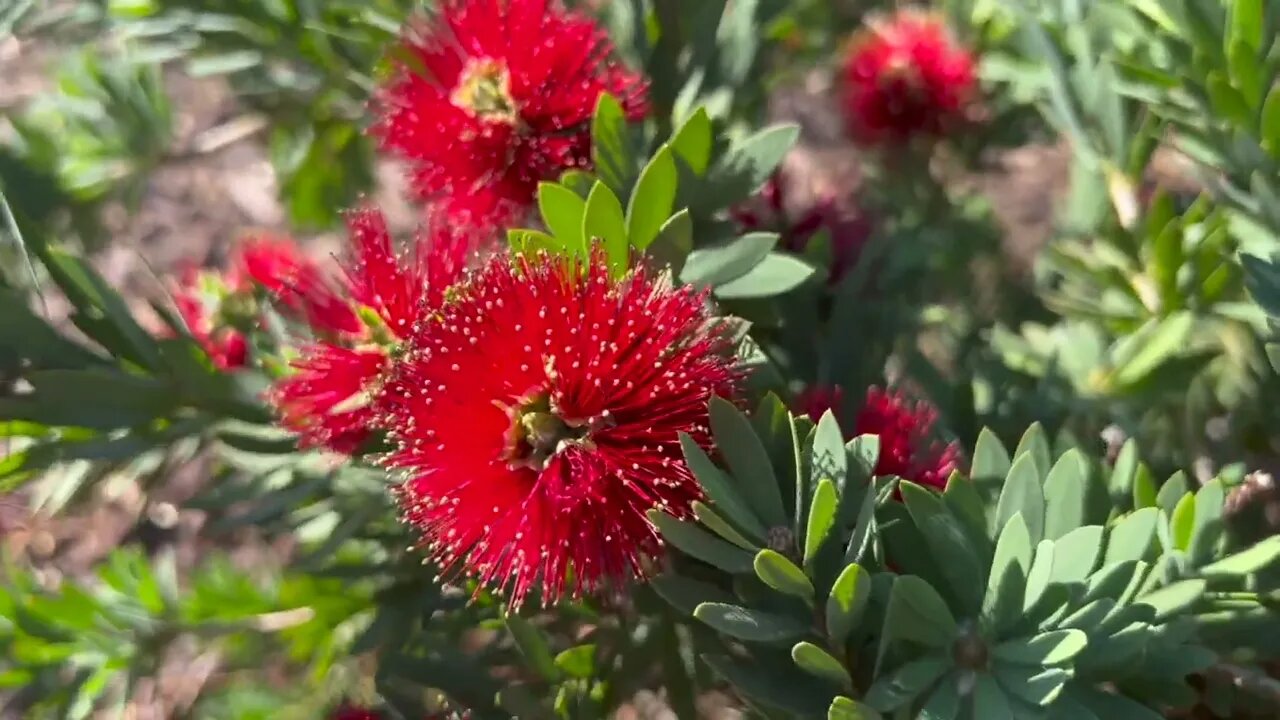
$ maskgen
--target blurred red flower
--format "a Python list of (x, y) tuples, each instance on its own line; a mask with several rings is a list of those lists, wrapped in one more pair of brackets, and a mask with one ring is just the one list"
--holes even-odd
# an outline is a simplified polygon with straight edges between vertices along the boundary
[(921, 135), (938, 135), (944, 133), (948, 125), (962, 115), (975, 90), (975, 60), (969, 51), (957, 44), (940, 15), (914, 10), (902, 10), (890, 17), (871, 21), (854, 39), (843, 70), (843, 100), (848, 128), (854, 140), (865, 143), (899, 142)]
[(600, 94), (609, 93), (619, 100), (628, 118), (640, 119), (646, 111), (647, 82), (612, 59), (613, 46), (606, 33), (588, 17), (564, 9), (557, 0), (441, 0), (438, 16), (419, 21), (403, 41), (404, 58), (376, 99), (378, 117), (374, 130), (383, 148), (409, 161), (412, 186), (421, 197), (440, 199), (450, 215), (478, 223), (505, 224), (531, 205), (538, 181), (556, 179), (563, 170), (588, 166), (590, 159), (590, 122)]
[(223, 315), (222, 304), (228, 294), (233, 292), (239, 283), (234, 273), (218, 273), (205, 270), (193, 264), (180, 267), (171, 290), (177, 311), (192, 337), (204, 350), (217, 368), (225, 370), (244, 367), (248, 360), (248, 345), (244, 333), (229, 324)]
[(847, 440), (867, 433), (880, 436), (880, 452), (875, 471), (876, 476), (895, 475), (921, 485), (944, 489), (951, 473), (959, 467), (961, 457), (958, 443), (941, 443), (932, 438), (938, 415), (937, 410), (925, 401), (913, 400), (901, 392), (893, 392), (874, 387), (868, 389), (864, 402), (851, 423), (840, 418), (844, 391), (838, 386), (814, 386), (799, 394), (792, 404), (794, 411), (805, 415), (816, 421), (828, 410), (832, 410), (840, 422)]
[(684, 518), (701, 492), (683, 460), (678, 435), (685, 432), (704, 446), (709, 443), (707, 402), (713, 394), (732, 396), (741, 380), (728, 333), (710, 314), (705, 294), (672, 285), (668, 277), (640, 265), (620, 279), (611, 276), (603, 253), (597, 250), (584, 269), (557, 257), (494, 257), (463, 285), (435, 322), (417, 332), (384, 389), (389, 431), (399, 447), (388, 456), (388, 466), (409, 471), (397, 494), (406, 520), (421, 532), (426, 550), (447, 570), (477, 577), (482, 584), (507, 593), (516, 607), (536, 588), (546, 604), (646, 574), (662, 543), (645, 513), (654, 506)]
[(237, 265), (248, 277), (261, 286), (286, 309), (298, 315), (317, 331), (333, 334), (360, 334), (364, 327), (347, 298), (349, 290), (341, 280), (324, 273), (314, 261), (304, 255), (295, 241), (285, 236), (257, 235), (245, 239), (238, 248)]
[(406, 258), (399, 257), (382, 214), (368, 207), (348, 214), (347, 222), (352, 252), (346, 262), (345, 277), (350, 299), (343, 300), (360, 323), (360, 334), (345, 342), (327, 337), (303, 349), (301, 356), (292, 363), (293, 373), (279, 381), (269, 394), (285, 427), (300, 434), (303, 447), (323, 446), (338, 453), (354, 453), (374, 432), (377, 413), (372, 402), (389, 354), (396, 345), (408, 337), (419, 312), (431, 312), (442, 303), (445, 289), (459, 280), (465, 268), (467, 257), (475, 248), (475, 234), (443, 222), (431, 222), (418, 237)]

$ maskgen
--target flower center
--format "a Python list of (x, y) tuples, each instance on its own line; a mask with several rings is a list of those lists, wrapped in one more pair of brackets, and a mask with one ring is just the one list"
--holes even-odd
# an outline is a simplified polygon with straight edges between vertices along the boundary
[(589, 449), (595, 446), (590, 436), (595, 431), (613, 424), (607, 412), (598, 417), (583, 420), (563, 418), (551, 402), (549, 393), (541, 392), (507, 410), (512, 420), (506, 459), (514, 467), (525, 467), (540, 471), (545, 468), (555, 454), (572, 445)]
[(480, 119), (515, 124), (517, 117), (517, 108), (510, 91), (510, 72), (503, 61), (485, 58), (469, 60), (462, 72), (450, 99), (453, 104)]

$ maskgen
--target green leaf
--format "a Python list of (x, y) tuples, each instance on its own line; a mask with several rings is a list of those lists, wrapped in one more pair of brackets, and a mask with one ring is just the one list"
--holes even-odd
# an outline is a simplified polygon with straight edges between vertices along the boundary
[(1135, 440), (1130, 439), (1125, 442), (1116, 458), (1109, 484), (1109, 490), (1113, 498), (1130, 498), (1132, 494), (1132, 487), (1136, 477), (1139, 461), (1137, 444)]
[(894, 639), (904, 639), (939, 648), (948, 647), (958, 633), (958, 627), (955, 619), (945, 602), (928, 582), (921, 578), (910, 575), (904, 575), (896, 578), (891, 590), (886, 621)]
[(843, 666), (839, 661), (817, 645), (803, 640), (794, 646), (791, 651), (792, 659), (798, 667), (815, 676), (831, 682), (844, 688), (852, 689), (852, 682)]
[(826, 603), (826, 625), (827, 633), (834, 646), (843, 646), (851, 633), (861, 622), (871, 594), (872, 579), (865, 569), (855, 563), (846, 566), (834, 583)]
[(709, 165), (712, 149), (712, 123), (704, 107), (699, 107), (675, 133), (670, 143), (676, 154), (699, 176), (705, 174)]
[(717, 287), (742, 277), (765, 259), (776, 244), (779, 237), (776, 233), (748, 233), (725, 244), (697, 249), (690, 253), (681, 272), (680, 279), (684, 283), (700, 287)]
[(534, 255), (543, 251), (554, 254), (566, 254), (566, 248), (560, 240), (550, 235), (535, 230), (525, 229), (512, 229), (507, 232), (508, 243), (513, 252)]
[(1262, 49), (1263, 31), (1267, 24), (1263, 8), (1263, 0), (1234, 0), (1228, 6), (1230, 14), (1231, 24), (1229, 38), (1231, 42), (1243, 42), (1256, 51)]
[(1186, 477), (1182, 471), (1178, 471), (1168, 478), (1161, 486), (1157, 495), (1156, 504), (1163, 510), (1172, 517), (1180, 501), (1190, 490)]
[(763, 540), (767, 535), (766, 529), (755, 514), (750, 509), (745, 500), (721, 469), (715, 465), (693, 438), (683, 432), (678, 434), (684, 456), (691, 471), (710, 500), (715, 503), (716, 508), (724, 512), (728, 518), (757, 540)]
[(1032, 543), (1037, 542), (1044, 537), (1045, 499), (1043, 489), (1039, 479), (1034, 459), (1028, 454), (1016, 459), (1006, 479), (998, 501), (995, 524), (992, 529), (993, 536), (1001, 531), (1014, 515), (1021, 514)]
[(807, 632), (808, 628), (804, 621), (791, 617), (742, 607), (735, 605), (707, 602), (699, 605), (694, 612), (695, 617), (714, 629), (732, 637), (745, 641), (770, 643), (796, 640)]
[(595, 660), (596, 645), (592, 644), (586, 644), (567, 649), (555, 656), (554, 665), (568, 677), (588, 679), (594, 676), (596, 671)]
[(694, 524), (679, 520), (659, 510), (655, 509), (648, 512), (649, 519), (657, 527), (665, 541), (687, 554), (731, 574), (749, 573), (753, 571), (753, 555), (706, 532)]
[(1007, 475), (1011, 468), (1011, 460), (1008, 452), (994, 433), (987, 428), (983, 428), (980, 432), (975, 448), (971, 474), (972, 479), (998, 479), (1001, 483)]
[(543, 182), (538, 184), (538, 205), (544, 223), (559, 242), (570, 254), (579, 257), (585, 257), (587, 249), (586, 241), (583, 235), (583, 225), (587, 202), (571, 190), (557, 183)]
[(706, 602), (730, 603), (734, 600), (728, 593), (713, 585), (682, 576), (666, 573), (653, 578), (649, 584), (667, 603), (684, 613), (692, 615), (699, 604)]
[(1150, 472), (1140, 465), (1133, 486), (1133, 505), (1135, 509), (1150, 508), (1155, 507), (1157, 503), (1157, 491), (1154, 480)]
[(877, 680), (866, 693), (864, 699), (869, 706), (881, 712), (890, 712), (911, 702), (931, 687), (945, 674), (950, 670), (950, 664), (940, 658), (931, 656), (906, 664), (892, 673)]
[(592, 158), (595, 172), (615, 193), (622, 194), (628, 187), (636, 169), (636, 159), (633, 155), (625, 113), (618, 100), (606, 93), (601, 93), (592, 120)]
[(708, 185), (715, 190), (711, 199), (717, 208), (746, 198), (765, 183), (800, 136), (797, 125), (778, 125), (763, 129), (733, 146), (708, 173)]
[(743, 549), (753, 553), (759, 549), (761, 543), (752, 541), (744, 536), (726, 520), (708, 506), (700, 501), (694, 501), (692, 505), (695, 516), (706, 526), (719, 536), (724, 539)]
[(1087, 524), (1087, 494), (1089, 489), (1086, 465), (1082, 454), (1075, 448), (1061, 456), (1049, 472), (1044, 485), (1045, 505), (1045, 539), (1056, 540), (1075, 529)]
[(804, 540), (804, 565), (809, 568), (816, 558), (819, 551), (835, 523), (839, 498), (834, 481), (828, 478), (823, 478), (819, 482), (810, 505), (807, 528)]
[(1031, 455), (1040, 477), (1044, 477), (1049, 471), (1052, 464), (1051, 452), (1047, 436), (1042, 425), (1038, 422), (1034, 422), (1025, 432), (1012, 456), (1014, 461), (1027, 454)]
[(543, 678), (547, 680), (556, 680), (559, 676), (559, 672), (546, 639), (542, 631), (523, 618), (513, 615), (508, 615), (505, 620), (508, 629), (529, 666)]
[(844, 696), (838, 696), (833, 700), (828, 712), (828, 720), (882, 720), (882, 716), (876, 711), (868, 706)]
[(593, 187), (586, 201), (582, 224), (582, 236), (589, 243), (598, 240), (602, 241), (608, 258), (610, 268), (617, 272), (625, 268), (629, 260), (626, 222), (621, 205), (616, 195), (602, 182), (597, 182)]
[(701, 656), (702, 660), (718, 675), (731, 684), (739, 694), (748, 700), (785, 711), (787, 717), (819, 717), (826, 698), (830, 696), (830, 689), (823, 683), (791, 667), (779, 668), (732, 659), (728, 656), (707, 654)]
[(1084, 526), (1071, 531), (1057, 540), (1055, 544), (1054, 562), (1051, 581), (1057, 583), (1066, 583), (1083, 582), (1094, 570), (1102, 553), (1104, 529), (1100, 526)]
[(772, 463), (763, 445), (746, 417), (729, 401), (717, 397), (710, 400), (710, 416), (711, 426), (717, 448), (728, 463), (740, 491), (757, 516), (762, 519), (767, 527), (786, 527), (788, 523), (777, 480), (774, 475)]
[(1023, 638), (1002, 643), (993, 648), (993, 655), (996, 659), (1019, 665), (1052, 666), (1068, 663), (1088, 645), (1088, 634), (1076, 628), (1046, 632), (1030, 638)]
[(1262, 137), (1262, 145), (1273, 158), (1280, 158), (1280, 86), (1274, 86), (1268, 94), (1263, 106), (1260, 125)]
[(1195, 512), (1195, 496), (1187, 492), (1177, 503), (1172, 514), (1170, 527), (1174, 548), (1183, 551), (1189, 550), (1194, 528)]
[(951, 678), (944, 678), (938, 685), (920, 711), (919, 720), (956, 720), (961, 710), (961, 700), (956, 682)]
[(1154, 322), (1154, 326), (1146, 326), (1130, 337), (1134, 342), (1130, 345), (1132, 352), (1117, 352), (1116, 365), (1112, 379), (1121, 387), (1136, 385), (1165, 362), (1183, 351), (1194, 323), (1194, 316), (1189, 312), (1181, 311)]
[(773, 550), (765, 548), (759, 551), (754, 558), (754, 567), (757, 577), (767, 585), (782, 593), (800, 598), (811, 604), (814, 598), (814, 587), (802, 570), (785, 557)]
[(1156, 612), (1156, 620), (1164, 620), (1180, 613), (1202, 598), (1207, 587), (1206, 581), (1202, 579), (1188, 579), (1175, 582), (1160, 589), (1139, 598), (1138, 603), (1152, 607)]
[(982, 605), (983, 625), (996, 631), (1014, 624), (1021, 614), (1024, 594), (1032, 558), (1031, 538), (1020, 513), (1015, 513), (1005, 526), (998, 539)]
[(985, 720), (1014, 720), (1015, 717), (1008, 697), (991, 676), (986, 674), (981, 674), (977, 676), (973, 694), (973, 716)]
[(1156, 527), (1160, 514), (1159, 508), (1149, 507), (1135, 511), (1124, 518), (1112, 528), (1108, 541), (1104, 565), (1108, 565), (1131, 560), (1139, 560), (1147, 557), (1156, 538)]
[(723, 299), (739, 299), (764, 298), (784, 294), (802, 285), (815, 275), (817, 270), (803, 260), (791, 254), (776, 252), (771, 252), (745, 274), (715, 287), (715, 295)]
[(669, 267), (673, 276), (679, 277), (684, 265), (693, 248), (693, 226), (691, 217), (687, 209), (683, 209), (669, 218), (659, 231), (657, 236), (647, 249), (645, 253), (660, 266)]
[(1012, 695), (1037, 706), (1048, 706), (1056, 700), (1071, 677), (1071, 672), (1058, 668), (1048, 668), (1009, 666), (997, 666), (994, 674), (1001, 686)]
[(652, 243), (671, 214), (676, 197), (677, 183), (677, 171), (671, 149), (663, 145), (641, 172), (627, 208), (627, 236), (631, 245), (642, 252)]
[(1204, 563), (1214, 556), (1217, 545), (1222, 536), (1223, 529), (1222, 516), (1225, 503), (1225, 491), (1222, 480), (1215, 478), (1202, 486), (1196, 493), (1196, 510), (1189, 554), (1193, 563), (1197, 565)]
[(1030, 612), (1040, 600), (1052, 579), (1055, 551), (1055, 546), (1053, 542), (1048, 540), (1043, 540), (1037, 545), (1031, 567), (1028, 574), (1023, 604), (1023, 612)]
[(985, 568), (977, 552), (956, 519), (947, 513), (943, 512), (927, 518), (920, 528), (928, 543), (928, 549), (937, 561), (942, 575), (946, 578), (952, 596), (959, 601), (958, 609), (965, 614), (976, 615), (981, 608), (983, 597), (982, 587), (978, 581), (984, 574)]
[(1249, 575), (1265, 569), (1280, 559), (1280, 535), (1274, 535), (1245, 550), (1231, 555), (1200, 568), (1200, 574), (1207, 578), (1220, 577), (1233, 577)]
[(59, 248), (43, 246), (40, 253), (46, 268), (75, 308), (77, 325), (94, 340), (118, 356), (131, 360), (148, 369), (155, 370), (161, 366), (161, 360), (156, 342), (137, 322), (123, 299), (93, 268), (88, 262)]

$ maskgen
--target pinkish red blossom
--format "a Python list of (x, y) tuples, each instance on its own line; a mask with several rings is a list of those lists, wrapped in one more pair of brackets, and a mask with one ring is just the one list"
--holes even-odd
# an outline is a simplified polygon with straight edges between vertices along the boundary
[(432, 224), (421, 233), (407, 254), (398, 254), (382, 214), (368, 207), (348, 214), (347, 222), (352, 249), (345, 268), (350, 299), (344, 299), (355, 317), (360, 306), (368, 309), (380, 324), (370, 328), (362, 323), (358, 333), (349, 334), (347, 341), (329, 337), (303, 349), (301, 356), (292, 363), (293, 373), (280, 380), (269, 394), (284, 426), (298, 433), (303, 447), (322, 446), (340, 453), (354, 453), (373, 434), (378, 415), (372, 401), (393, 347), (407, 338), (419, 313), (434, 311), (443, 300), (444, 291), (461, 277), (468, 255), (474, 248), (474, 235), (443, 223)]
[(922, 135), (942, 135), (949, 125), (961, 118), (975, 91), (976, 79), (974, 58), (968, 50), (957, 44), (940, 15), (913, 10), (902, 10), (891, 16), (872, 21), (855, 37), (843, 70), (843, 101), (847, 124), (852, 138), (863, 143), (899, 142)]
[(237, 264), (248, 277), (268, 291), (284, 308), (299, 315), (316, 331), (333, 334), (360, 334), (364, 327), (347, 298), (348, 290), (340, 280), (324, 273), (316, 263), (305, 255), (293, 240), (282, 236), (260, 235), (246, 239), (239, 247)]
[(590, 165), (590, 122), (599, 97), (606, 92), (619, 100), (628, 118), (640, 119), (646, 111), (646, 81), (612, 60), (613, 46), (606, 33), (587, 16), (564, 9), (558, 0), (441, 0), (438, 15), (417, 21), (403, 40), (403, 50), (411, 59), (400, 63), (375, 100), (379, 117), (374, 130), (383, 148), (409, 162), (412, 186), (420, 197), (438, 200), (451, 216), (475, 223), (510, 221), (531, 204), (539, 181), (554, 179), (566, 170)]
[(244, 333), (232, 326), (222, 317), (221, 306), (224, 299), (237, 283), (233, 273), (220, 274), (206, 271), (193, 264), (179, 269), (172, 293), (176, 308), (190, 335), (204, 350), (216, 367), (226, 370), (246, 366), (248, 358), (248, 344)]
[(874, 473), (879, 476), (894, 475), (922, 485), (943, 489), (952, 472), (959, 467), (961, 457), (958, 443), (942, 443), (932, 438), (938, 415), (937, 410), (925, 401), (913, 400), (901, 392), (887, 391), (874, 387), (868, 389), (864, 403), (850, 423), (840, 417), (840, 407), (843, 400), (843, 390), (838, 387), (815, 386), (798, 395), (793, 404), (793, 411), (806, 415), (816, 421), (829, 409), (834, 411), (848, 439), (865, 434), (876, 434), (880, 440), (880, 454)]
[(516, 607), (536, 588), (546, 604), (647, 574), (661, 543), (645, 512), (654, 507), (684, 518), (701, 491), (682, 458), (678, 434), (686, 433), (703, 446), (710, 443), (706, 403), (713, 394), (732, 396), (741, 378), (727, 331), (710, 316), (705, 294), (672, 285), (669, 277), (640, 265), (620, 279), (611, 276), (602, 252), (597, 251), (585, 268), (574, 269), (566, 259), (544, 255), (494, 258), (462, 285), (435, 321), (418, 329), (383, 393), (390, 432), (397, 444), (387, 463), (408, 473), (397, 494), (405, 519), (420, 531), (425, 549), (448, 571), (476, 577), (482, 584), (506, 593)]

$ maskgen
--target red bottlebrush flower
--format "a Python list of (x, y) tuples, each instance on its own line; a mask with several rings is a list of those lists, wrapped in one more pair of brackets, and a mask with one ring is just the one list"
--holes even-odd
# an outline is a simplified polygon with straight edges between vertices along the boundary
[(232, 288), (233, 282), (201, 270), (198, 266), (189, 265), (180, 269), (172, 293), (178, 313), (186, 325), (189, 333), (204, 350), (216, 367), (226, 370), (244, 367), (248, 360), (248, 346), (244, 333), (223, 323), (219, 316), (223, 295)]
[(844, 105), (849, 129), (853, 138), (863, 143), (899, 142), (921, 135), (940, 135), (947, 125), (961, 115), (974, 92), (976, 80), (974, 59), (968, 50), (958, 45), (939, 15), (904, 9), (886, 20), (871, 23), (855, 38), (843, 72)]
[(248, 277), (268, 291), (285, 308), (299, 315), (315, 330), (335, 334), (360, 334), (365, 327), (345, 296), (346, 288), (323, 272), (316, 263), (304, 256), (296, 244), (289, 238), (269, 236), (258, 236), (246, 240), (239, 248), (238, 265)]
[[(960, 449), (957, 443), (942, 444), (932, 439), (931, 435), (938, 416), (937, 410), (924, 401), (913, 401), (901, 392), (889, 392), (873, 387), (868, 389), (865, 401), (852, 423), (842, 422), (847, 439), (869, 433), (880, 437), (880, 454), (875, 470), (876, 476), (895, 475), (919, 484), (944, 489), (950, 474), (960, 465)], [(793, 404), (794, 411), (805, 414), (816, 422), (827, 409), (835, 411), (839, 420), (839, 405), (843, 396), (842, 388), (815, 386), (800, 394)]]
[(339, 453), (353, 453), (371, 436), (377, 416), (372, 400), (388, 360), (388, 344), (405, 340), (419, 312), (435, 310), (443, 301), (444, 291), (461, 277), (474, 235), (439, 222), (419, 235), (405, 262), (398, 258), (383, 216), (371, 207), (352, 212), (347, 218), (352, 251), (346, 270), (352, 300), (374, 311), (384, 328), (374, 328), (369, 339), (383, 344), (368, 343), (352, 348), (327, 340), (304, 349), (301, 357), (292, 364), (294, 372), (277, 383), (270, 394), (285, 427), (300, 434), (303, 447), (323, 446)]
[(416, 333), (384, 392), (390, 433), (399, 446), (388, 456), (388, 466), (409, 471), (398, 492), (405, 519), (421, 532), (426, 549), (447, 569), (478, 577), (481, 583), (509, 593), (511, 605), (519, 606), (533, 588), (541, 588), (544, 604), (647, 574), (647, 559), (660, 551), (660, 539), (644, 513), (655, 506), (685, 518), (700, 489), (682, 458), (678, 434), (684, 432), (703, 445), (709, 444), (707, 402), (712, 395), (732, 395), (741, 379), (728, 334), (708, 313), (705, 294), (672, 286), (668, 278), (640, 265), (621, 279), (611, 278), (603, 252), (596, 251), (586, 269), (574, 270), (562, 257), (494, 257), (465, 283), (433, 323)]
[(606, 33), (589, 18), (564, 9), (557, 0), (441, 0), (439, 16), (420, 22), (404, 40), (404, 49), (411, 59), (401, 64), (387, 86), (377, 95), (378, 119), (374, 129), (383, 148), (410, 162), (412, 184), (419, 196), (441, 200), (451, 216), (501, 224), (531, 205), (538, 182), (555, 178), (566, 169), (588, 166), (590, 158), (590, 121), (601, 93), (616, 96), (630, 119), (640, 119), (646, 111), (646, 81), (612, 60), (613, 46)]

